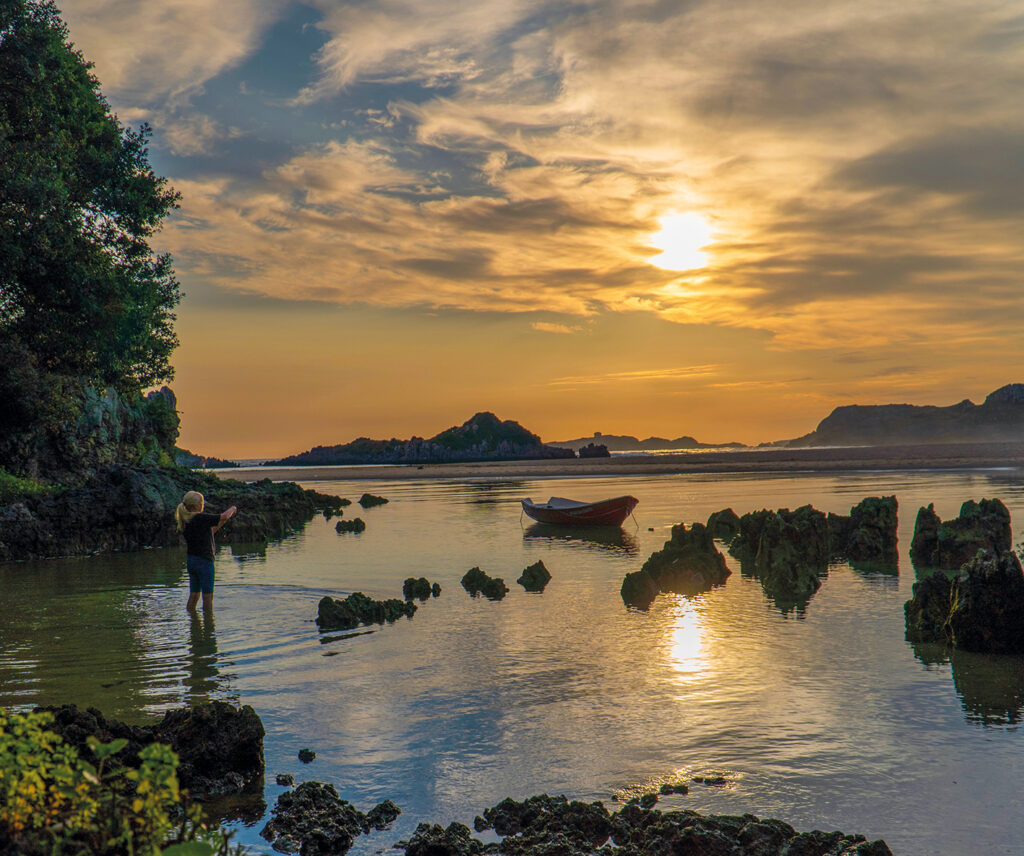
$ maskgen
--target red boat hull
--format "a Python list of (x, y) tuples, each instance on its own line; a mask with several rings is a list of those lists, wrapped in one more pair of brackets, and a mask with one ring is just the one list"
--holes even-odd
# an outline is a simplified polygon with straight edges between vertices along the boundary
[(620, 526), (638, 504), (638, 500), (631, 496), (623, 496), (596, 502), (556, 508), (550, 507), (547, 503), (536, 504), (527, 499), (522, 500), (522, 506), (525, 514), (538, 522), (548, 524), (578, 526), (584, 525), (593, 526)]

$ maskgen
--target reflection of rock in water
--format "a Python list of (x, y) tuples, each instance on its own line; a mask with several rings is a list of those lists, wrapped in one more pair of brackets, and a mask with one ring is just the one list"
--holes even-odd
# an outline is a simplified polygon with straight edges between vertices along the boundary
[(240, 563), (251, 562), (266, 562), (268, 541), (256, 541), (256, 542), (238, 543), (233, 543), (229, 545), (233, 557), (235, 561)]
[(189, 659), (185, 684), (187, 688), (187, 698), (190, 703), (198, 701), (208, 701), (210, 695), (218, 686), (217, 649), (214, 617), (212, 612), (207, 612), (201, 617), (196, 613), (192, 613), (191, 618), (189, 652)]
[(640, 550), (636, 537), (619, 527), (567, 527), (536, 523), (525, 528), (523, 536), (524, 541), (535, 540), (539, 541), (560, 542), (577, 546), (631, 555), (635, 555)]
[(967, 721), (989, 726), (1016, 724), (1024, 721), (1024, 658), (1019, 656), (977, 653), (951, 648), (939, 643), (912, 643), (914, 654), (925, 665), (932, 666), (950, 664), (954, 687), (963, 707)]

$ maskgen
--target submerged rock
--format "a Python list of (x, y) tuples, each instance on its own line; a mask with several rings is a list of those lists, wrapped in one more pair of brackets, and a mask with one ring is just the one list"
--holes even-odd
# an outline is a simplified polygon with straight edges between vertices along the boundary
[(360, 592), (355, 592), (343, 600), (337, 600), (327, 596), (323, 597), (318, 604), (318, 615), (316, 621), (320, 630), (347, 630), (365, 624), (393, 622), (404, 616), (412, 617), (417, 608), (413, 602), (396, 599), (374, 600)]
[(302, 748), (297, 754), (298, 759), (303, 763), (307, 764), (312, 762), (316, 757), (316, 752), (308, 748)]
[(970, 500), (963, 503), (958, 518), (943, 522), (935, 512), (933, 504), (919, 510), (915, 523), (914, 534), (910, 550), (911, 560), (916, 567), (956, 570), (972, 559), (982, 548), (998, 556), (1010, 550), (1011, 542), (1010, 515), (1004, 504), (998, 499), (983, 499), (977, 503)]
[(358, 533), (364, 531), (366, 527), (365, 523), (362, 519), (357, 517), (351, 520), (339, 520), (336, 525), (336, 532), (341, 533), (353, 532)]
[(710, 514), (706, 526), (714, 539), (729, 543), (740, 532), (740, 518), (730, 507)]
[(542, 561), (540, 560), (524, 569), (521, 575), (516, 582), (521, 585), (529, 592), (542, 592), (551, 578), (551, 575)]
[(828, 514), (828, 522), (831, 559), (895, 564), (898, 558), (897, 547), (898, 504), (895, 496), (881, 497), (867, 497), (851, 509), (850, 516)]
[(180, 758), (178, 773), (179, 784), (193, 794), (225, 794), (262, 789), (264, 770), (263, 739), (265, 733), (262, 723), (251, 706), (235, 707), (225, 702), (216, 701), (168, 711), (160, 722), (150, 726), (132, 726), (106, 717), (96, 708), (81, 710), (74, 705), (46, 708), (55, 718), (49, 728), (78, 750), (80, 756), (93, 764), (97, 760), (88, 744), (88, 737), (95, 737), (104, 743), (122, 737), (129, 742), (109, 763), (138, 769), (140, 749), (156, 742), (168, 744)]
[(368, 833), (371, 828), (383, 829), (401, 812), (391, 801), (384, 801), (365, 815), (340, 797), (333, 785), (316, 782), (304, 782), (294, 789), (280, 795), (272, 811), (272, 817), (260, 833), (278, 852), (289, 853), (301, 852), (305, 856), (339, 856), (349, 851), (357, 835)]
[(386, 498), (366, 493), (364, 493), (357, 502), (365, 509), (385, 504), (386, 504), (390, 501)]
[(491, 600), (502, 600), (509, 590), (502, 578), (493, 578), (484, 573), (478, 566), (468, 570), (461, 580), (461, 584), (469, 594), (476, 596), (481, 594)]
[(291, 774), (277, 774), (275, 780), (277, 785), (282, 786), (292, 786), (294, 783), (294, 776)]
[(403, 596), (407, 601), (417, 599), (421, 601), (425, 601), (431, 597), (438, 597), (441, 591), (441, 586), (437, 583), (431, 584), (426, 577), (414, 578), (409, 577), (403, 582)]

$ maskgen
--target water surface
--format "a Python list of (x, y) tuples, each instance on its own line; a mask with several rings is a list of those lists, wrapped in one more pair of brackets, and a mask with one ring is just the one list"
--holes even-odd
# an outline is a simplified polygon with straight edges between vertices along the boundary
[[(223, 548), (218, 556), (215, 619), (190, 618), (183, 609), (187, 590), (183, 553), (177, 550), (0, 565), (5, 620), (0, 623), (0, 706), (75, 703), (96, 706), (107, 715), (140, 722), (191, 700), (222, 699), (253, 705), (266, 725), (267, 803), (280, 792), (274, 773), (330, 782), (360, 809), (390, 797), (404, 810), (392, 829), (360, 840), (355, 853), (370, 853), (410, 834), (418, 821), (463, 822), (508, 795), (519, 798), (544, 791), (603, 801), (714, 770), (727, 778), (725, 787), (692, 786), (689, 794), (663, 798), (662, 807), (780, 817), (800, 829), (838, 829), (884, 838), (896, 854), (1017, 854), (1024, 832), (1019, 782), (1024, 768), (1024, 659), (949, 652), (904, 641), (903, 606), (916, 575), (907, 557), (916, 509), (932, 501), (941, 517), (954, 516), (963, 500), (1000, 497), (1013, 514), (1015, 543), (1024, 519), (1024, 479), (1015, 471), (784, 476), (665, 476), (508, 482), (318, 482), (307, 485), (355, 499), (363, 490), (389, 497), (386, 507), (345, 510), (367, 521), (365, 533), (341, 535), (319, 517), (299, 535), (263, 548)], [(625, 609), (618, 593), (622, 578), (662, 544), (672, 523), (705, 521), (710, 512), (729, 506), (738, 512), (803, 505), (844, 514), (864, 496), (896, 493), (900, 503), (899, 568), (856, 568), (839, 563), (803, 609), (780, 610), (731, 558), (727, 584), (698, 597), (661, 595), (647, 613)], [(399, 596), (403, 579), (424, 575), (444, 588), (409, 620), (355, 633), (318, 633), (314, 620), (319, 597), (361, 591), (378, 598)], [(562, 533), (521, 520), (518, 498), (556, 495), (593, 499), (627, 493), (641, 502), (621, 533)], [(503, 578), (512, 590), (501, 603), (468, 597), (457, 581), (473, 565)], [(523, 568), (541, 558), (554, 576), (543, 595), (526, 593), (514, 581)], [(258, 835), (263, 807), (257, 804), (238, 826), (241, 841), (269, 851)], [(318, 752), (309, 766), (295, 756), (305, 746)]]

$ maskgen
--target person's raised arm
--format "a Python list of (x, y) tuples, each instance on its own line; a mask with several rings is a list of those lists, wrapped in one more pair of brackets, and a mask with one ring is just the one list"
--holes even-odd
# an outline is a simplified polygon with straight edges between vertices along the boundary
[(234, 516), (237, 511), (237, 507), (233, 506), (221, 513), (219, 523), (213, 528), (213, 532), (217, 532), (226, 522)]

